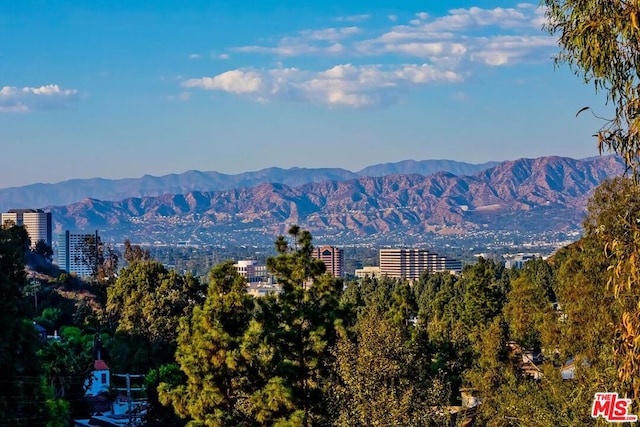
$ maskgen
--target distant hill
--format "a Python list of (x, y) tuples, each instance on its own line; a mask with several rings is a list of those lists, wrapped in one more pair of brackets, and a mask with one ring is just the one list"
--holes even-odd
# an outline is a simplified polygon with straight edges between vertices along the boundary
[(477, 165), (449, 160), (430, 160), (418, 161), (408, 160), (403, 162), (381, 164), (370, 166), (358, 172), (353, 172), (338, 168), (319, 168), (315, 169), (299, 168), (284, 169), (275, 167), (232, 175), (215, 172), (188, 171), (180, 174), (172, 174), (156, 177), (147, 174), (140, 178), (114, 179), (95, 178), (91, 179), (75, 179), (52, 184), (35, 184), (24, 186), (0, 189), (0, 210), (5, 211), (12, 208), (40, 208), (53, 205), (66, 205), (88, 198), (103, 200), (116, 201), (131, 197), (144, 197), (168, 194), (182, 194), (195, 191), (220, 191), (253, 186), (265, 183), (277, 183), (295, 187), (309, 183), (327, 181), (342, 181), (365, 176), (377, 177), (392, 174), (412, 174), (429, 175), (442, 171), (460, 175), (469, 175), (496, 165), (496, 161)]
[(448, 228), (462, 232), (485, 230), (525, 230), (529, 232), (576, 229), (580, 226), (587, 201), (594, 188), (606, 178), (622, 174), (624, 170), (623, 162), (617, 157), (610, 156), (581, 160), (559, 157), (547, 157), (503, 162), (492, 168), (466, 176), (457, 176), (449, 172), (439, 172), (428, 176), (413, 174), (397, 174), (380, 177), (364, 176), (346, 180), (328, 180), (295, 186), (278, 183), (264, 183), (254, 186), (212, 192), (194, 191), (183, 194), (128, 198), (113, 202), (88, 199), (70, 205), (51, 208), (57, 232), (66, 229), (101, 229), (120, 242), (126, 235), (138, 241), (175, 241), (210, 242), (223, 237), (234, 241), (242, 233), (272, 237), (285, 231), (287, 226), (294, 223), (312, 231), (326, 235), (357, 237), (390, 233), (418, 234)]
[(478, 164), (473, 164), (448, 160), (426, 160), (422, 161), (408, 160), (392, 163), (387, 163), (370, 166), (363, 169), (356, 174), (361, 177), (363, 176), (380, 177), (395, 174), (404, 175), (411, 174), (415, 174), (428, 176), (440, 172), (448, 172), (457, 175), (472, 175), (480, 171), (492, 168), (501, 162), (489, 162)]

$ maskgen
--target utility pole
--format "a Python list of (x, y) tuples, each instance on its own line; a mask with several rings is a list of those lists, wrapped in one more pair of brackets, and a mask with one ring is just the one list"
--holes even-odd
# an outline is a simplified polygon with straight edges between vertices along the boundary
[(31, 295), (31, 293), (33, 293), (34, 299), (34, 304), (35, 310), (37, 313), (38, 305), (38, 301), (37, 296), (38, 292), (41, 288), (41, 282), (37, 279), (34, 277), (35, 278), (31, 278), (29, 286), (25, 288), (25, 295)]

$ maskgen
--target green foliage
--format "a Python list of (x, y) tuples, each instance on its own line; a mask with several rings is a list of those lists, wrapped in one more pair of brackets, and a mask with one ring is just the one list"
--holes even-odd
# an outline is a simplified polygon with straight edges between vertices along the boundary
[(47, 331), (53, 331), (58, 329), (60, 325), (59, 321), (62, 315), (62, 311), (58, 308), (48, 307), (43, 309), (40, 315), (34, 319), (35, 322), (47, 329)]
[(146, 261), (151, 260), (151, 257), (149, 249), (143, 249), (138, 245), (132, 245), (129, 239), (126, 239), (124, 243), (124, 257), (127, 263), (131, 264), (135, 261)]
[(506, 301), (506, 296), (509, 289), (509, 280), (503, 266), (492, 260), (484, 260), (481, 256), (476, 264), (467, 267), (463, 270), (461, 280), (457, 283), (463, 290), (463, 297), (461, 309), (459, 314), (466, 330), (483, 329), (501, 312), (503, 305)]
[(180, 426), (185, 424), (186, 422), (178, 417), (171, 407), (167, 407), (160, 404), (158, 389), (160, 384), (164, 383), (164, 388), (169, 389), (174, 388), (185, 382), (186, 378), (180, 369), (179, 365), (173, 363), (164, 365), (158, 368), (150, 370), (145, 379), (145, 385), (149, 406), (145, 419), (148, 426)]
[(550, 33), (559, 37), (559, 44), (562, 50), (557, 58), (558, 62), (567, 63), (576, 74), (582, 76), (586, 82), (593, 82), (596, 91), (605, 91), (607, 100), (614, 106), (615, 112), (614, 118), (605, 121), (604, 125), (597, 133), (599, 151), (610, 150), (622, 156), (637, 177), (639, 172), (640, 134), (640, 78), (637, 69), (640, 59), (640, 51), (637, 47), (640, 40), (640, 30), (639, 21), (640, 5), (636, 2), (617, 0), (544, 0), (547, 21), (546, 28)]
[(39, 351), (39, 356), (44, 372), (44, 376), (54, 399), (64, 399), (67, 403), (67, 410), (72, 416), (86, 415), (87, 408), (83, 399), (85, 390), (84, 385), (93, 370), (93, 334), (83, 334), (78, 327), (63, 327), (60, 335), (61, 339), (47, 341)]
[[(127, 347), (130, 342), (137, 353), (121, 360), (125, 364), (117, 363), (117, 369), (123, 372), (133, 370), (137, 372), (144, 372), (150, 368), (172, 362), (179, 321), (181, 317), (189, 315), (194, 306), (200, 305), (204, 300), (205, 288), (199, 281), (189, 274), (182, 276), (172, 270), (168, 270), (161, 264), (155, 261), (136, 261), (121, 271), (116, 283), (108, 288), (106, 310), (112, 322), (116, 324), (116, 341), (121, 340)], [(144, 352), (149, 359), (144, 361)], [(127, 362), (132, 362), (137, 361), (136, 365)]]
[[(482, 400), (477, 422), (483, 425), (500, 426), (523, 425), (559, 426), (589, 425), (593, 423), (589, 413), (595, 392), (606, 390), (622, 391), (615, 384), (617, 368), (614, 356), (615, 330), (613, 326), (619, 321), (620, 311), (616, 308), (615, 299), (606, 286), (608, 265), (603, 244), (597, 237), (588, 233), (581, 241), (559, 251), (553, 259), (553, 267), (541, 260), (530, 261), (521, 272), (514, 272), (506, 302), (501, 313), (473, 342), (474, 363), (463, 373), (467, 383)], [(527, 354), (528, 349), (541, 350), (546, 362), (535, 367)], [(561, 369), (573, 369), (572, 380), (562, 380)], [(550, 296), (555, 296), (559, 310), (553, 312)]]
[[(614, 107), (614, 117), (607, 120), (597, 134), (599, 151), (609, 150), (621, 155), (630, 169), (633, 179), (619, 178), (603, 184), (596, 191), (589, 205), (589, 213), (585, 223), (586, 236), (607, 255), (607, 282), (599, 282), (602, 287), (606, 283), (609, 288), (603, 293), (606, 301), (612, 303), (609, 328), (617, 333), (613, 342), (613, 363), (618, 367), (616, 391), (633, 397), (637, 405), (640, 401), (640, 302), (637, 289), (640, 282), (640, 228), (637, 221), (640, 205), (639, 181), (640, 177), (640, 77), (638, 70), (640, 51), (637, 47), (640, 40), (639, 3), (619, 0), (545, 0), (548, 30), (553, 34), (557, 34), (562, 51), (558, 60), (569, 64), (576, 74), (582, 75), (587, 83), (593, 81), (596, 91), (605, 91), (607, 99)], [(590, 349), (589, 344), (597, 339), (589, 338), (583, 345)], [(605, 355), (609, 354), (610, 346), (605, 343)], [(595, 327), (604, 322), (588, 322)], [(577, 278), (585, 275), (577, 272)]]
[(485, 414), (490, 413), (495, 405), (500, 404), (501, 396), (496, 392), (508, 379), (512, 366), (508, 363), (509, 357), (507, 326), (501, 317), (495, 317), (486, 329), (482, 330), (474, 344), (474, 359), (470, 367), (464, 374), (467, 384), (480, 395), (483, 402), (483, 409)]
[(216, 266), (211, 272), (207, 299), (202, 307), (196, 307), (190, 317), (184, 317), (180, 324), (176, 360), (187, 379), (178, 383), (163, 380), (158, 388), (160, 402), (173, 406), (177, 414), (191, 420), (190, 425), (224, 426), (259, 425), (288, 426), (323, 425), (329, 422), (327, 399), (331, 376), (330, 347), (335, 341), (335, 324), (337, 320), (341, 283), (324, 273), (324, 264), (312, 257), (311, 234), (293, 227), (290, 232), (295, 241), (293, 249), (283, 236), (276, 243), (279, 256), (267, 260), (268, 266), (282, 284), (282, 293), (255, 300), (246, 294), (246, 283), (229, 262)]
[(337, 381), (332, 390), (332, 400), (337, 413), (334, 425), (339, 426), (381, 425), (388, 426), (420, 426), (433, 425), (437, 422), (445, 424), (449, 419), (438, 410), (449, 401), (448, 387), (438, 378), (430, 378), (429, 381), (417, 374), (420, 356), (417, 345), (405, 342), (404, 324), (395, 322), (373, 308), (361, 318), (356, 327), (356, 332), (354, 338), (349, 338), (346, 331), (342, 330), (335, 351), (335, 361)]
[(96, 235), (86, 235), (79, 244), (80, 256), (80, 263), (89, 269), (90, 275), (93, 279), (97, 279), (100, 265), (104, 262), (104, 245), (96, 231)]
[(417, 314), (417, 304), (414, 293), (409, 284), (405, 282), (402, 282), (395, 286), (391, 294), (389, 311), (389, 315), (395, 324), (403, 324), (407, 327), (411, 320), (415, 318)]
[[(349, 282), (342, 293), (342, 283), (325, 274), (323, 264), (312, 257), (311, 234), (296, 227), (276, 241), (277, 256), (268, 259), (267, 264), (282, 285), (282, 294), (255, 299), (246, 294), (246, 283), (229, 262), (212, 269), (205, 301), (168, 315), (179, 319), (175, 364), (157, 365), (147, 378), (150, 398), (169, 406), (191, 426), (432, 425), (448, 423), (447, 404), (456, 403), (461, 385), (468, 386), (482, 398), (477, 420), (480, 425), (506, 426), (517, 425), (589, 425), (589, 411), (594, 391), (616, 390), (618, 366), (615, 344), (622, 334), (612, 326), (620, 323), (628, 302), (607, 290), (609, 258), (619, 254), (604, 242), (603, 233), (612, 228), (616, 236), (620, 235), (618, 215), (627, 211), (597, 210), (592, 205), (586, 225), (587, 233), (580, 243), (560, 251), (551, 263), (535, 259), (518, 271), (506, 270), (494, 261), (481, 259), (458, 276), (426, 273), (414, 284), (382, 278)], [(129, 360), (149, 358), (133, 333), (139, 331), (164, 343), (170, 332), (145, 320), (185, 300), (167, 298), (185, 292), (162, 284), (178, 279), (150, 261), (134, 261), (122, 274), (110, 300), (123, 347), (141, 354), (126, 353)], [(155, 405), (150, 423), (175, 423), (174, 414)], [(529, 349), (542, 352), (547, 359), (536, 367), (525, 357)], [(559, 372), (573, 360), (572, 380), (563, 380)], [(556, 301), (562, 311), (552, 310)]]
[(101, 327), (102, 319), (102, 310), (98, 311), (86, 300), (84, 299), (77, 303), (76, 309), (72, 316), (73, 324), (84, 329), (96, 331)]
[[(606, 274), (600, 274), (599, 283), (604, 289), (595, 295), (602, 295), (602, 302), (607, 303), (608, 313), (602, 315), (611, 322), (609, 331), (603, 330), (604, 336), (611, 336), (612, 331), (616, 333), (613, 343), (614, 364), (618, 367), (618, 376), (617, 391), (634, 395), (635, 402), (640, 404), (640, 297), (638, 291), (640, 284), (640, 226), (638, 222), (640, 215), (640, 188), (630, 179), (622, 177), (607, 181), (597, 188), (588, 206), (588, 212), (585, 222), (586, 240), (591, 243), (599, 253), (600, 266), (606, 268)], [(612, 346), (608, 343), (604, 343), (607, 350)]]
[(505, 319), (509, 326), (510, 337), (526, 349), (534, 349), (539, 351), (541, 344), (541, 335), (545, 325), (555, 321), (552, 310), (553, 302), (548, 299), (545, 288), (534, 282), (529, 274), (525, 273), (511, 281), (511, 289), (507, 296), (507, 302), (503, 309)]
[(37, 241), (33, 250), (35, 254), (39, 255), (45, 259), (50, 261), (52, 259), (53, 255), (53, 250), (44, 240), (40, 240), (38, 241)]
[(37, 355), (41, 343), (37, 335), (32, 321), (27, 319), (28, 307), (23, 296), (23, 289), (26, 284), (24, 257), (29, 245), (28, 235), (22, 226), (1, 226), (0, 231), (0, 301), (0, 375), (0, 424), (19, 426), (43, 426), (52, 419), (45, 404), (47, 398), (42, 380), (42, 370)]
[(341, 317), (338, 311), (342, 284), (325, 273), (325, 266), (323, 262), (312, 257), (313, 250), (311, 234), (294, 226), (288, 232), (294, 238), (293, 249), (282, 235), (276, 242), (277, 257), (267, 259), (267, 265), (271, 272), (275, 274), (282, 285), (282, 291), (278, 296), (276, 310), (272, 312), (275, 316), (274, 329), (267, 332), (266, 338), (278, 351), (275, 367), (277, 376), (282, 377), (290, 388), (293, 411), (288, 414), (287, 419), (299, 418), (302, 426), (319, 425), (325, 422), (328, 416), (327, 400), (328, 380), (330, 376), (330, 348), (336, 341), (335, 323)]
[(46, 427), (68, 427), (72, 421), (72, 417), (70, 413), (70, 403), (66, 400), (48, 397), (46, 401), (46, 408), (50, 415), (50, 420), (46, 423)]
[(195, 306), (191, 317), (184, 317), (180, 323), (176, 360), (187, 379), (186, 383), (162, 382), (158, 388), (160, 402), (172, 405), (176, 413), (182, 417), (194, 419), (194, 425), (218, 426), (243, 425), (248, 418), (250, 409), (251, 379), (247, 377), (248, 363), (246, 352), (242, 352), (242, 340), (249, 326), (252, 310), (254, 306), (253, 300), (246, 292), (246, 283), (243, 277), (238, 274), (231, 263), (224, 263), (212, 269), (208, 293), (203, 307)]

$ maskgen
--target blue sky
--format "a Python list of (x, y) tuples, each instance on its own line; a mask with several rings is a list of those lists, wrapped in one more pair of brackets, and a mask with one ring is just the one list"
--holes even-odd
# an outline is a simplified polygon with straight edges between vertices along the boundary
[(574, 115), (583, 105), (602, 113), (605, 109), (604, 97), (563, 66), (556, 69), (551, 58), (558, 50), (556, 40), (541, 30), (543, 11), (537, 4), (512, 1), (313, 1), (146, 1), (0, 0), (0, 188), (78, 178), (118, 178), (177, 173), (192, 169), (236, 173), (271, 167), (341, 167), (355, 171), (374, 163), (445, 158), (474, 163), (551, 155), (579, 158), (598, 155), (593, 135), (602, 124), (588, 114)]

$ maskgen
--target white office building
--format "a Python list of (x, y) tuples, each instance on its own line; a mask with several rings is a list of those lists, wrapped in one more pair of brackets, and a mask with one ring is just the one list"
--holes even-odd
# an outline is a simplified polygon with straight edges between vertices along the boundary
[[(74, 273), (80, 277), (88, 277), (92, 275), (96, 269), (98, 265), (91, 265), (97, 263), (97, 256), (92, 256), (92, 253), (97, 254), (99, 239), (98, 230), (93, 233), (71, 233), (68, 229), (62, 234), (58, 235), (57, 260), (58, 266), (69, 273)], [(96, 245), (93, 249), (87, 245)]]
[(35, 247), (38, 241), (43, 240), (48, 246), (52, 246), (52, 217), (50, 212), (45, 212), (39, 209), (12, 209), (7, 212), (0, 214), (0, 223), (4, 224), (5, 222), (9, 221), (15, 224), (24, 226), (29, 236), (31, 244), (31, 248)]
[(462, 269), (462, 265), (460, 261), (443, 256), (425, 249), (410, 248), (380, 249), (379, 254), (380, 275), (392, 278), (405, 279), (411, 280), (418, 279), (424, 271), (437, 272), (446, 272), (459, 273)]
[(240, 260), (233, 266), (236, 270), (241, 276), (245, 277), (249, 284), (254, 283), (263, 283), (270, 282), (270, 276), (268, 273), (266, 265), (261, 264), (254, 260)]

